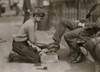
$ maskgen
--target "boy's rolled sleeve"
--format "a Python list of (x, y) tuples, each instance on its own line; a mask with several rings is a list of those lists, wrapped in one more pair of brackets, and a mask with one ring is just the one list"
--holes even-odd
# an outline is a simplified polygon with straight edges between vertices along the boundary
[(36, 42), (36, 38), (35, 33), (34, 25), (32, 26), (30, 25), (28, 29), (28, 33), (29, 41), (33, 44), (37, 43)]

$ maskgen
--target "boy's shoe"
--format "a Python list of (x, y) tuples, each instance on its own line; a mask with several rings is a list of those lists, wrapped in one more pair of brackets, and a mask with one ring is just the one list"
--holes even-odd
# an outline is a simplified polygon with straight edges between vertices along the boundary
[(9, 55), (8, 61), (11, 62), (13, 62), (14, 59), (18, 54), (12, 51), (11, 52)]

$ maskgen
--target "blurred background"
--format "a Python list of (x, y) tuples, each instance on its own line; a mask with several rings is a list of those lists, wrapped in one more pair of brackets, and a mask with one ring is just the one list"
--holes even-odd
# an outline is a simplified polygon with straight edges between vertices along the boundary
[[(49, 30), (53, 25), (56, 29), (56, 26), (62, 18), (63, 19), (67, 19), (76, 20), (85, 19), (85, 17), (89, 10), (92, 6), (100, 1), (100, 0), (31, 0), (31, 5), (33, 8), (33, 12), (35, 7), (39, 7), (44, 10), (44, 11), (46, 15), (45, 19), (41, 22), (42, 23), (38, 25), (38, 30)], [(22, 16), (22, 17), (24, 16), (23, 7), (23, 0), (0, 0), (0, 18), (9, 16)], [(92, 18), (89, 19), (92, 21)]]
[[(46, 15), (44, 19), (38, 26), (37, 36), (41, 43), (42, 42), (48, 43), (52, 42), (52, 37), (57, 27), (57, 25), (61, 19), (69, 19), (74, 21), (82, 19), (85, 19), (85, 17), (88, 12), (92, 6), (100, 1), (100, 0), (31, 0), (31, 5), (34, 12), (34, 7), (43, 9)], [(32, 65), (34, 64), (27, 64), (21, 63), (23, 64), (17, 63), (8, 63), (7, 58), (12, 48), (12, 35), (17, 33), (23, 23), (24, 16), (25, 14), (23, 10), (23, 1), (25, 0), (0, 0), (0, 40), (6, 40), (6, 42), (2, 43), (0, 43), (0, 72), (20, 72), (24, 71), (25, 72), (33, 72), (35, 70), (35, 66)], [(70, 61), (68, 57), (67, 59), (68, 51), (69, 50), (67, 45), (65, 41), (64, 43), (64, 39), (62, 39), (62, 44), (61, 48), (65, 48), (60, 51), (60, 54), (62, 61), (56, 65), (52, 65), (48, 68), (52, 68), (52, 71), (49, 72), (55, 72), (55, 70), (59, 70), (56, 72), (96, 72), (94, 71), (95, 69), (94, 64), (88, 61), (76, 64), (70, 64)], [(92, 17), (91, 16), (90, 21), (92, 21), (95, 19)]]

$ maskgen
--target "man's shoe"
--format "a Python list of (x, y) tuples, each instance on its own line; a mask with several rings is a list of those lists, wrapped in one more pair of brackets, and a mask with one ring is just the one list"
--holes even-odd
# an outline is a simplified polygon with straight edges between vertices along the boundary
[(70, 52), (68, 55), (68, 57), (72, 60), (76, 60), (79, 55), (75, 52)]
[(60, 49), (60, 45), (55, 43), (52, 43), (48, 45), (48, 49), (51, 50), (59, 51), (58, 50)]
[(79, 55), (74, 61), (73, 59), (71, 63), (76, 64), (74, 63), (79, 63), (85, 60), (85, 55), (83, 53), (79, 54)]

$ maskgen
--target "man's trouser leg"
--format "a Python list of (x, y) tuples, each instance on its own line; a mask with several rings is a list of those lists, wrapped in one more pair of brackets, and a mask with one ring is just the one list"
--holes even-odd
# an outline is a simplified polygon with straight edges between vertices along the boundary
[(81, 46), (79, 45), (78, 45), (77, 41), (79, 37), (79, 34), (82, 33), (84, 34), (84, 37), (87, 37), (87, 33), (85, 36), (85, 31), (81, 28), (79, 28), (68, 32), (64, 34), (64, 38), (68, 45), (73, 51), (75, 54), (74, 58), (78, 58), (76, 57), (80, 54), (82, 54), (82, 53), (79, 47)]
[(81, 28), (79, 28), (68, 32), (64, 34), (64, 38), (67, 43), (71, 49), (72, 48), (74, 50), (78, 51), (79, 49), (79, 47), (77, 43), (77, 40), (79, 33), (83, 31), (83, 29)]
[[(36, 63), (36, 62), (39, 62), (39, 55), (37, 54), (36, 50), (34, 49), (31, 46), (28, 45), (28, 43), (20, 43), (18, 42), (18, 43), (16, 42), (13, 43), (13, 51), (19, 54), (19, 57), (17, 58), (18, 61), (18, 58), (19, 58), (19, 60), (25, 61), (24, 62)], [(16, 59), (16, 58), (15, 59)]]
[(77, 28), (78, 28), (77, 22), (76, 24), (74, 21), (66, 20), (61, 20), (58, 25), (57, 29), (53, 37), (53, 39), (56, 40), (54, 41), (59, 43), (61, 39), (61, 38), (67, 28), (68, 32), (69, 30), (73, 30)]
[[(87, 41), (84, 45), (83, 45), (85, 49), (89, 51), (91, 55), (96, 61), (100, 61), (100, 54), (99, 56), (100, 50), (100, 38), (98, 37), (97, 39), (95, 38), (92, 40)], [(98, 40), (98, 38), (99, 38), (99, 39)]]

